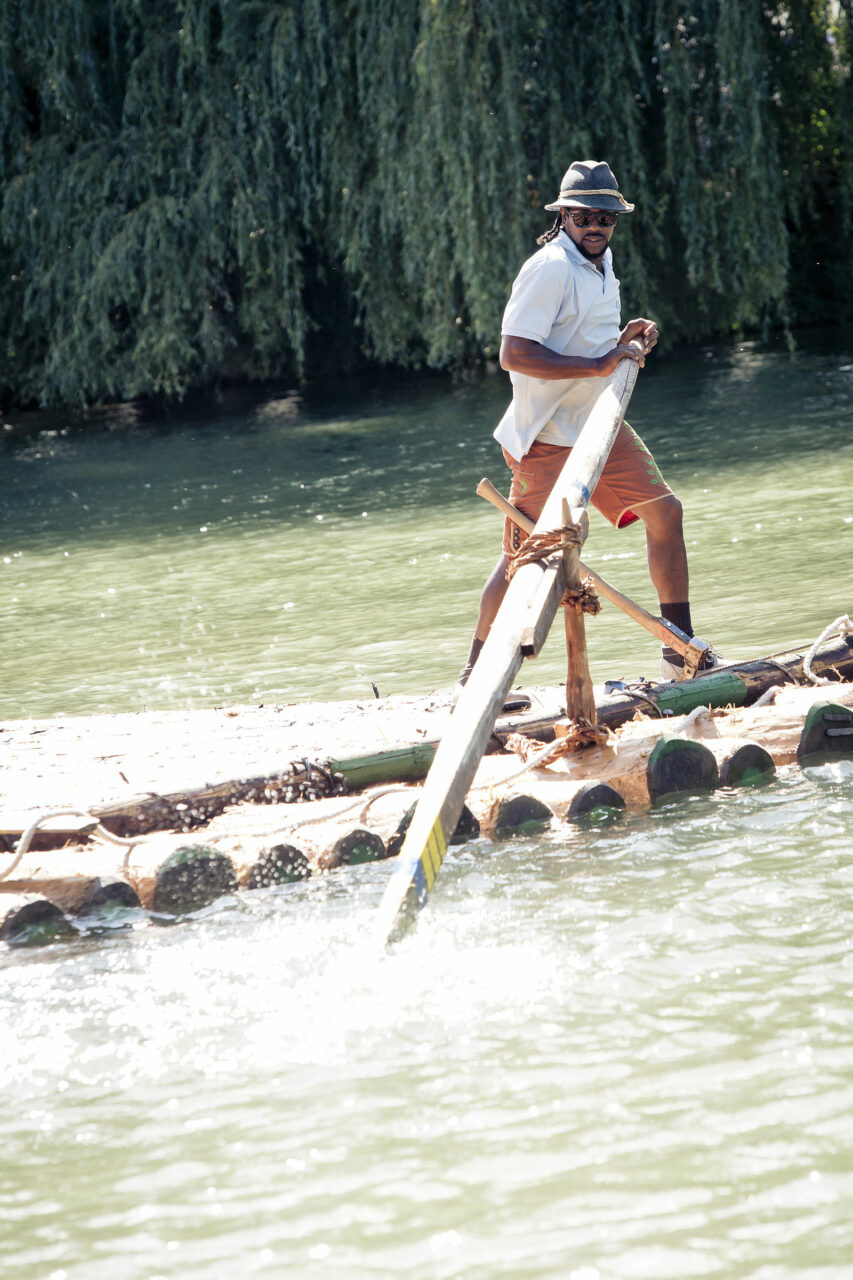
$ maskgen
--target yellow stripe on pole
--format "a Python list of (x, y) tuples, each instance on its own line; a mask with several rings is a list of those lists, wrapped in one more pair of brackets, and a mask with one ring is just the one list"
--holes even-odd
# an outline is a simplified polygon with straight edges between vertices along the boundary
[(432, 854), (428, 846), (423, 851), (420, 858), (420, 861), (424, 876), (427, 892), (431, 893), (437, 873), (437, 869), (433, 862)]
[(442, 863), (447, 850), (447, 846), (439, 819), (437, 820), (427, 840), (421, 859), (427, 880), (428, 889), (431, 891), (434, 882)]

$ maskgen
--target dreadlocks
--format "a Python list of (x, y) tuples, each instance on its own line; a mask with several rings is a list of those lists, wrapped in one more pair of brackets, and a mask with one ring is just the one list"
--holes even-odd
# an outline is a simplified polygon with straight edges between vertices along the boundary
[(549, 230), (538, 237), (536, 241), (537, 245), (542, 246), (552, 241), (559, 233), (562, 227), (562, 214), (558, 213), (553, 225)]

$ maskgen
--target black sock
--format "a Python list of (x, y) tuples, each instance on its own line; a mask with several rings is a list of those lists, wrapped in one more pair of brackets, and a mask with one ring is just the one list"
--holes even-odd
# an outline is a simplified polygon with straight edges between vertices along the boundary
[(479, 656), (485, 641), (480, 639), (475, 636), (472, 640), (466, 664), (460, 673), (457, 682), (464, 686), (468, 679)]
[[(687, 600), (683, 602), (661, 603), (660, 607), (661, 617), (680, 629), (688, 638), (694, 635), (692, 624), (690, 604)], [(662, 651), (662, 657), (667, 661), (678, 667), (682, 667), (684, 662), (683, 656), (665, 644)]]
[(660, 609), (661, 617), (676, 626), (690, 638), (694, 634), (691, 617), (691, 609), (688, 601), (669, 603), (660, 603)]

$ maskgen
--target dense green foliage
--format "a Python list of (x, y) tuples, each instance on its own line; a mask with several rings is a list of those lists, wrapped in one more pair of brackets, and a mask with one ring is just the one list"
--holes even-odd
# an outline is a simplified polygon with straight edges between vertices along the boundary
[(642, 7), (624, 0), (183, 0), (0, 0), (2, 347), (0, 393), (17, 401), (56, 404), (181, 392), (225, 378), (292, 376), (373, 361), (446, 367), (494, 354), (502, 310), (513, 275), (550, 219), (542, 210), (572, 158), (606, 158), (639, 211), (621, 222), (615, 247), (627, 312), (653, 314), (670, 336), (693, 338), (750, 326), (848, 318), (853, 218), (853, 97), (847, 63), (853, 1), (654, 0)]

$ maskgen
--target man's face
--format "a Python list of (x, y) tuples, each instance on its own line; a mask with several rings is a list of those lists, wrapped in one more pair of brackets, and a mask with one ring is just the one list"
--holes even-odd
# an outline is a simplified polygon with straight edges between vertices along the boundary
[[(608, 246), (615, 227), (615, 222), (609, 226), (602, 226), (599, 220), (602, 216), (608, 221), (617, 216), (606, 211), (591, 209), (562, 209), (563, 227), (584, 256), (594, 263), (598, 263)], [(588, 225), (577, 226), (572, 216), (574, 214)]]

